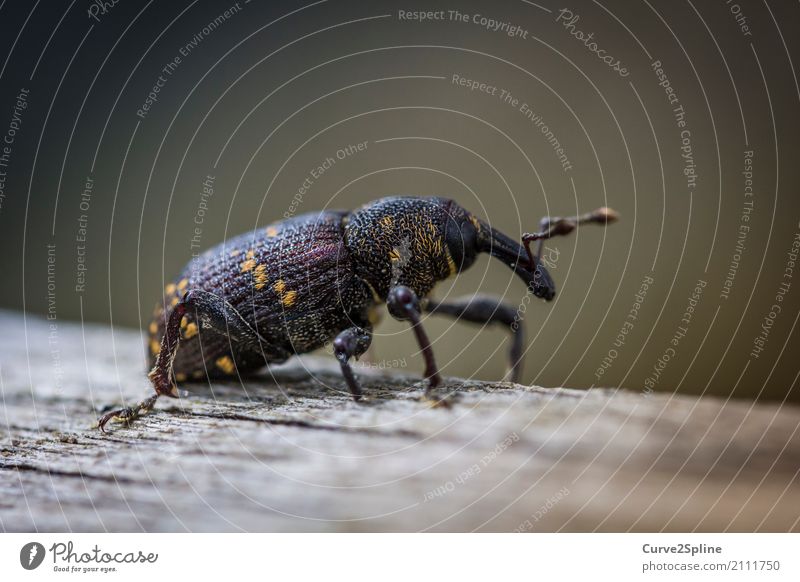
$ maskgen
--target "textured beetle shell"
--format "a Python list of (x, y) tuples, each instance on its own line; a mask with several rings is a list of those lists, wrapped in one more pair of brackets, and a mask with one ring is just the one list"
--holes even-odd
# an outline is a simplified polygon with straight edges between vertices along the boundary
[(191, 313), (182, 322), (182, 340), (173, 365), (176, 378), (232, 374), (234, 361), (240, 373), (256, 370), (271, 362), (279, 362), (296, 353), (304, 353), (321, 347), (339, 331), (353, 325), (368, 324), (368, 310), (376, 302), (369, 287), (354, 274), (352, 261), (344, 242), (343, 212), (329, 211), (299, 216), (231, 239), (211, 249), (186, 266), (176, 283), (167, 286), (164, 309), (158, 308), (151, 332), (150, 352), (152, 365), (164, 332), (165, 316), (188, 289), (202, 289), (225, 299), (267, 343), (246, 345), (235, 344), (225, 335), (210, 329), (199, 329)]

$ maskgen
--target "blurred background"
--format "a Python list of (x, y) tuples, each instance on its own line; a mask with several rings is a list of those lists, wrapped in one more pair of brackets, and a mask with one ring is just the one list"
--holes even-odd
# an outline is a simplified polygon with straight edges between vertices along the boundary
[[(560, 291), (555, 302), (526, 301), (524, 285), (503, 265), (485, 256), (467, 273), (436, 288), (437, 299), (480, 291), (503, 295), (524, 312), (529, 336), (524, 382), (546, 386), (609, 387), (800, 402), (797, 321), (800, 306), (798, 164), (800, 91), (794, 67), (800, 60), (800, 8), (795, 3), (717, 2), (571, 2), (568, 8), (549, 2), (262, 2), (252, 1), (73, 2), (3, 2), (0, 6), (0, 234), (4, 280), (0, 290), (0, 307), (59, 322), (76, 321), (144, 328), (163, 288), (193, 255), (228, 238), (291, 214), (327, 208), (352, 208), (392, 193), (450, 196), (512, 237), (535, 228), (543, 215), (567, 215), (605, 205), (618, 209), (623, 220), (607, 229), (590, 227), (548, 243), (545, 257)], [(430, 318), (425, 322), (444, 374), (488, 379), (503, 377), (508, 339), (502, 330)], [(373, 340), (373, 361), (421, 372), (422, 362), (408, 326), (385, 317)]]

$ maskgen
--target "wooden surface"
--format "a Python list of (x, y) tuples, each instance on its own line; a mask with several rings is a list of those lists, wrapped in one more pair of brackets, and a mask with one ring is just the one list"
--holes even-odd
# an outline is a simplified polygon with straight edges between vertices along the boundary
[[(800, 530), (800, 407), (664, 395), (606, 390), (578, 391), (448, 379), (447, 389), (458, 392), (452, 409), (431, 408), (417, 399), (421, 393), (418, 376), (361, 369), (371, 404), (358, 406), (347, 397), (335, 362), (319, 356), (297, 360), (265, 376), (240, 383), (183, 385), (190, 392), (179, 401), (162, 399), (154, 412), (128, 429), (117, 424), (107, 436), (92, 428), (98, 408), (127, 399), (132, 402), (148, 394), (142, 336), (136, 331), (60, 323), (50, 343), (48, 322), (38, 317), (0, 311), (0, 528), (4, 531), (475, 531), (625, 531), (629, 530), (772, 531)], [(421, 369), (421, 360), (409, 359), (408, 370)]]

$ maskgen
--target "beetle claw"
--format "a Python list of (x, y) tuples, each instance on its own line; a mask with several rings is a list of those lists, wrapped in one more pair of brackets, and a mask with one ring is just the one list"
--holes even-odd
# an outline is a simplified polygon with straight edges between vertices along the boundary
[(97, 427), (101, 432), (106, 433), (105, 428), (106, 424), (113, 420), (124, 423), (128, 425), (135, 420), (152, 409), (158, 397), (158, 393), (142, 401), (133, 407), (126, 407), (108, 412), (100, 417), (97, 422)]
[(135, 414), (133, 409), (129, 407), (113, 410), (101, 416), (97, 422), (97, 428), (99, 428), (101, 432), (106, 433), (105, 429), (105, 425), (112, 420), (129, 424), (134, 418)]
[(442, 408), (451, 409), (453, 405), (453, 399), (449, 396), (435, 396), (428, 394), (424, 394), (420, 400), (424, 403), (430, 408)]

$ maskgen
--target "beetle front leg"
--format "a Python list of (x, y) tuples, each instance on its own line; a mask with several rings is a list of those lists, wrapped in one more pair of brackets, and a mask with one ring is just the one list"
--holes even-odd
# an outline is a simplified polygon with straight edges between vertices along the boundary
[(369, 348), (372, 338), (371, 330), (359, 327), (351, 327), (343, 331), (334, 339), (333, 344), (334, 354), (340, 364), (342, 372), (354, 400), (359, 402), (362, 398), (362, 390), (354, 374), (349, 361), (353, 357), (357, 358), (361, 355)]
[(507, 328), (511, 334), (511, 345), (509, 351), (510, 362), (508, 376), (512, 382), (518, 383), (521, 377), (523, 365), (523, 359), (522, 355), (525, 336), (523, 322), (518, 309), (496, 297), (478, 294), (473, 296), (459, 297), (451, 302), (441, 303), (429, 299), (424, 309), (433, 314), (440, 314), (478, 324), (499, 324)]
[[(619, 217), (618, 213), (609, 207), (601, 207), (591, 212), (581, 215), (563, 218), (546, 216), (540, 220), (540, 232), (522, 234), (522, 240), (528, 256), (530, 269), (534, 270), (540, 262), (544, 240), (569, 234), (580, 225), (591, 223), (605, 225), (616, 221)], [(531, 250), (530, 246), (533, 241), (538, 241), (536, 252)]]
[(181, 338), (181, 320), (188, 312), (193, 314), (201, 330), (212, 329), (223, 334), (234, 344), (249, 343), (256, 346), (265, 341), (242, 317), (233, 307), (222, 298), (212, 293), (192, 288), (185, 294), (182, 300), (173, 307), (169, 315), (156, 361), (148, 376), (156, 393), (132, 407), (126, 407), (106, 413), (98, 419), (98, 428), (105, 433), (104, 426), (113, 419), (129, 423), (152, 409), (157, 399), (163, 395), (178, 397), (178, 393), (174, 378), (173, 365)]
[[(410, 320), (420, 348), (424, 357), (426, 366), (425, 371), (425, 376), (429, 381), (425, 393), (426, 398), (430, 398), (432, 390), (439, 386), (442, 381), (428, 337), (421, 323), (421, 311), (419, 299), (413, 290), (400, 284), (390, 289), (387, 299), (387, 306), (391, 315), (400, 320)], [(446, 404), (446, 400), (434, 399), (439, 404)]]
[(180, 322), (187, 310), (187, 304), (185, 300), (176, 305), (171, 311), (161, 343), (161, 347), (154, 368), (148, 375), (155, 389), (154, 394), (132, 407), (127, 407), (110, 411), (99, 418), (97, 424), (101, 432), (105, 432), (105, 425), (113, 419), (129, 423), (152, 409), (156, 401), (161, 395), (178, 396), (177, 388), (172, 379), (172, 366), (180, 337)]

